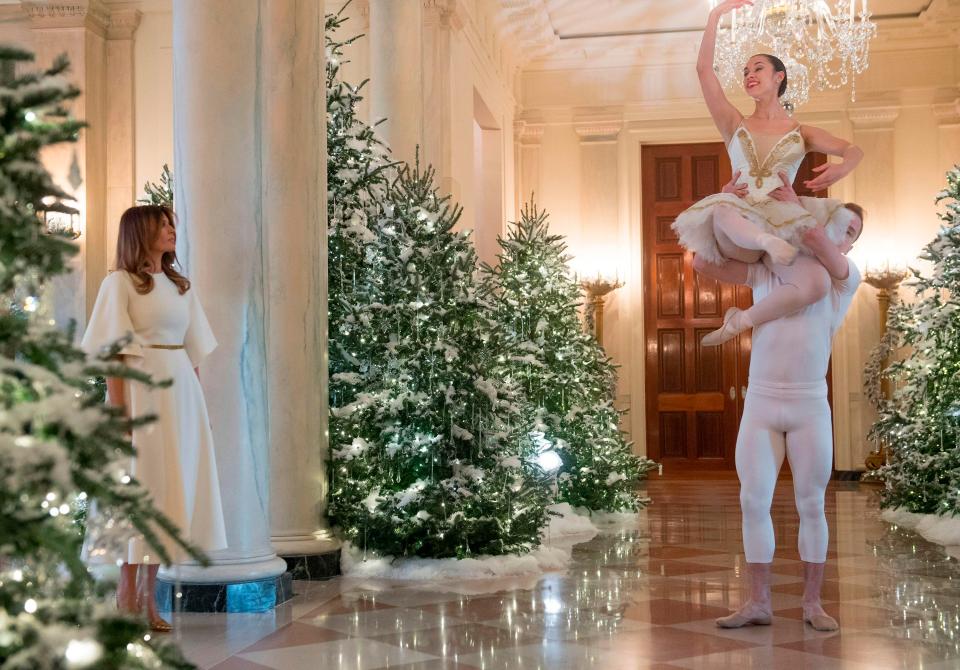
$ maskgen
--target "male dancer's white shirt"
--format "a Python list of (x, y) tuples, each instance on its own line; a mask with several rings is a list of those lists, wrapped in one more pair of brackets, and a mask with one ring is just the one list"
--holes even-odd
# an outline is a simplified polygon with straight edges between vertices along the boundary
[[(849, 270), (846, 280), (833, 280), (831, 289), (823, 299), (792, 314), (757, 326), (753, 331), (749, 380), (775, 384), (805, 384), (824, 381), (827, 373), (833, 336), (841, 325), (861, 279), (860, 271), (851, 260), (847, 258)], [(752, 288), (754, 302), (759, 301), (782, 282), (762, 262), (748, 265), (747, 285)]]

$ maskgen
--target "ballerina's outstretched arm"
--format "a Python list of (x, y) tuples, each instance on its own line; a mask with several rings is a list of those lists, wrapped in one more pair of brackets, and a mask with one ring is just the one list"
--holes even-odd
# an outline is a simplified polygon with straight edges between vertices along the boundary
[(863, 151), (857, 146), (847, 141), (837, 137), (822, 129), (810, 126), (803, 126), (801, 130), (808, 152), (817, 152), (840, 157), (844, 160), (839, 163), (826, 163), (812, 170), (819, 174), (815, 178), (805, 181), (804, 185), (812, 191), (819, 191), (827, 188), (854, 170), (863, 158)]

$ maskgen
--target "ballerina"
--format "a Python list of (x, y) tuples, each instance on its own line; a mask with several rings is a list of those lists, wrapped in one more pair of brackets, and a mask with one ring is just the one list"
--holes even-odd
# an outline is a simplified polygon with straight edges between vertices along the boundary
[(746, 118), (728, 101), (714, 70), (714, 54), (720, 17), (731, 10), (752, 4), (751, 0), (726, 0), (711, 11), (699, 51), (697, 70), (705, 101), (716, 126), (725, 141), (733, 169), (748, 178), (737, 186), (736, 192), (711, 195), (682, 212), (672, 224), (681, 245), (714, 264), (722, 264), (726, 259), (755, 264), (766, 253), (772, 262), (771, 270), (782, 282), (778, 289), (745, 311), (734, 307), (726, 311), (722, 327), (702, 338), (703, 345), (717, 346), (746, 330), (794, 312), (825, 297), (831, 288), (831, 275), (803, 243), (804, 232), (819, 226), (833, 243), (842, 241), (854, 215), (840, 201), (826, 198), (777, 198), (783, 188), (790, 186), (806, 154), (811, 151), (841, 157), (843, 161), (814, 168), (818, 175), (804, 184), (813, 191), (825, 189), (852, 171), (864, 156), (860, 148), (821, 129), (796, 123), (779, 100), (787, 89), (787, 72), (782, 60), (770, 54), (757, 54), (749, 59), (743, 71), (745, 91), (755, 100), (755, 110)]

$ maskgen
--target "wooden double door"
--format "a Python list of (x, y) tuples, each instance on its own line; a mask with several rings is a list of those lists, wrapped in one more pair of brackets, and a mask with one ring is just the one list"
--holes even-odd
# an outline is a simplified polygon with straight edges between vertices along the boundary
[[(702, 336), (722, 325), (723, 315), (729, 307), (747, 308), (752, 304), (750, 288), (725, 284), (693, 272), (692, 255), (680, 246), (671, 226), (676, 216), (698, 200), (717, 192), (731, 179), (731, 168), (723, 143), (642, 146), (641, 158), (644, 283), (647, 455), (673, 468), (733, 469), (737, 430), (746, 392), (751, 345), (749, 331), (717, 348), (701, 345)], [(822, 154), (809, 154), (800, 170), (794, 186), (800, 194), (811, 195), (801, 184), (813, 175), (812, 168), (826, 160)]]

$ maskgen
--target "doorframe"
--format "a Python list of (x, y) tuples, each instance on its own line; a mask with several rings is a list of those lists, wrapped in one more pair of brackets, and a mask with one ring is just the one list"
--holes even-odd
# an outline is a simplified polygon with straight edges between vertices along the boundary
[[(621, 238), (628, 241), (630, 252), (630, 265), (628, 269), (630, 332), (629, 353), (631, 360), (628, 420), (635, 453), (647, 454), (646, 405), (646, 343), (643, 281), (644, 281), (642, 213), (641, 154), (643, 145), (718, 142), (718, 133), (711, 119), (700, 117), (667, 121), (630, 120), (625, 123), (619, 138), (621, 161), (625, 162), (624, 188), (621, 192), (621, 211), (627, 215), (621, 218)], [(850, 427), (851, 392), (860, 387), (860, 380), (849, 373), (844, 348), (836, 341), (833, 349), (832, 384), (834, 442), (834, 456), (850, 451)], [(849, 125), (840, 111), (834, 113), (804, 114), (804, 121), (809, 121), (841, 138), (850, 136)], [(852, 200), (854, 180), (846, 178), (831, 188), (828, 196), (845, 200)]]

